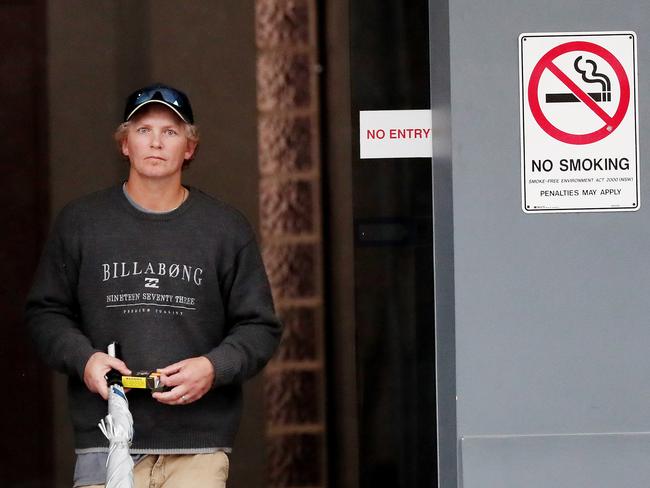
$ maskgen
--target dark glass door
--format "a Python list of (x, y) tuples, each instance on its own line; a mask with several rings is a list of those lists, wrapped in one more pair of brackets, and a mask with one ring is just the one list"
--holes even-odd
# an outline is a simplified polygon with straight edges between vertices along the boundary
[(0, 431), (5, 436), (0, 446), (0, 487), (38, 488), (52, 486), (53, 458), (51, 374), (36, 358), (23, 321), (23, 308), (47, 228), (48, 215), (47, 138), (47, 103), (46, 96), (45, 37), (46, 2), (40, 0), (0, 2), (0, 116), (0, 148), (4, 155), (2, 163), (3, 186), (0, 198), (0, 225), (2, 232), (0, 243), (0, 303), (2, 334), (0, 345), (0, 359), (3, 365), (2, 385), (3, 401), (0, 407)]
[[(353, 202), (355, 241), (355, 300), (357, 336), (356, 358), (358, 389), (359, 449), (360, 487), (386, 486), (407, 488), (436, 487), (436, 441), (435, 368), (431, 169), (431, 159), (385, 159), (359, 160), (357, 151), (353, 161)], [(358, 133), (358, 110), (429, 109), (428, 2), (423, 0), (351, 0), (351, 93), (353, 116)], [(354, 147), (359, 148), (357, 134)]]

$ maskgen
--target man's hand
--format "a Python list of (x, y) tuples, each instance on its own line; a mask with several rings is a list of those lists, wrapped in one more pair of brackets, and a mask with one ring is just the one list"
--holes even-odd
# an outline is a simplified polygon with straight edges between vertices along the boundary
[(215, 373), (212, 364), (206, 357), (200, 356), (181, 361), (158, 370), (158, 372), (162, 374), (161, 379), (162, 384), (173, 388), (170, 391), (153, 393), (153, 398), (162, 403), (170, 405), (179, 405), (191, 403), (201, 398), (205, 393), (209, 391), (213, 383)]
[(111, 369), (115, 369), (124, 375), (130, 375), (131, 372), (124, 362), (105, 353), (101, 352), (95, 352), (89, 359), (85, 366), (83, 379), (87, 387), (91, 392), (100, 394), (104, 400), (108, 400), (108, 391), (107, 382), (105, 376)]

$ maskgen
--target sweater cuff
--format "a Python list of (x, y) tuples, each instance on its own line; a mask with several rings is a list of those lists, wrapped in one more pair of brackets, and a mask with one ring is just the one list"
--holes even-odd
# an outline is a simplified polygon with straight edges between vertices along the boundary
[(240, 369), (240, 361), (235, 352), (232, 348), (225, 345), (221, 345), (204, 355), (212, 364), (214, 371), (214, 378), (212, 388), (229, 384), (233, 382)]
[(93, 354), (100, 351), (95, 350), (91, 346), (78, 352), (73, 360), (72, 364), (74, 369), (77, 373), (80, 379), (83, 381), (84, 377), (85, 368), (88, 361)]

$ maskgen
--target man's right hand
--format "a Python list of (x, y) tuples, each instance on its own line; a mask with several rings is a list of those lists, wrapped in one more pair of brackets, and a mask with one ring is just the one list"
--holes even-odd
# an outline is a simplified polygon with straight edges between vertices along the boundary
[(85, 366), (83, 379), (89, 391), (99, 394), (104, 400), (108, 400), (108, 391), (107, 382), (105, 376), (111, 369), (115, 369), (124, 375), (130, 375), (131, 372), (124, 362), (105, 353), (101, 352), (96, 352), (90, 357)]

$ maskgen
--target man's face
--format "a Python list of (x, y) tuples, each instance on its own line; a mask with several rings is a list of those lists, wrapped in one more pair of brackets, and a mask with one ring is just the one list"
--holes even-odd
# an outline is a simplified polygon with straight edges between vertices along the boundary
[(173, 176), (179, 176), (185, 159), (190, 159), (195, 149), (195, 144), (187, 138), (183, 121), (169, 109), (160, 104), (151, 104), (135, 114), (130, 122), (126, 138), (122, 141), (122, 153), (129, 158), (131, 166), (131, 173), (135, 172), (139, 177), (158, 179)]

